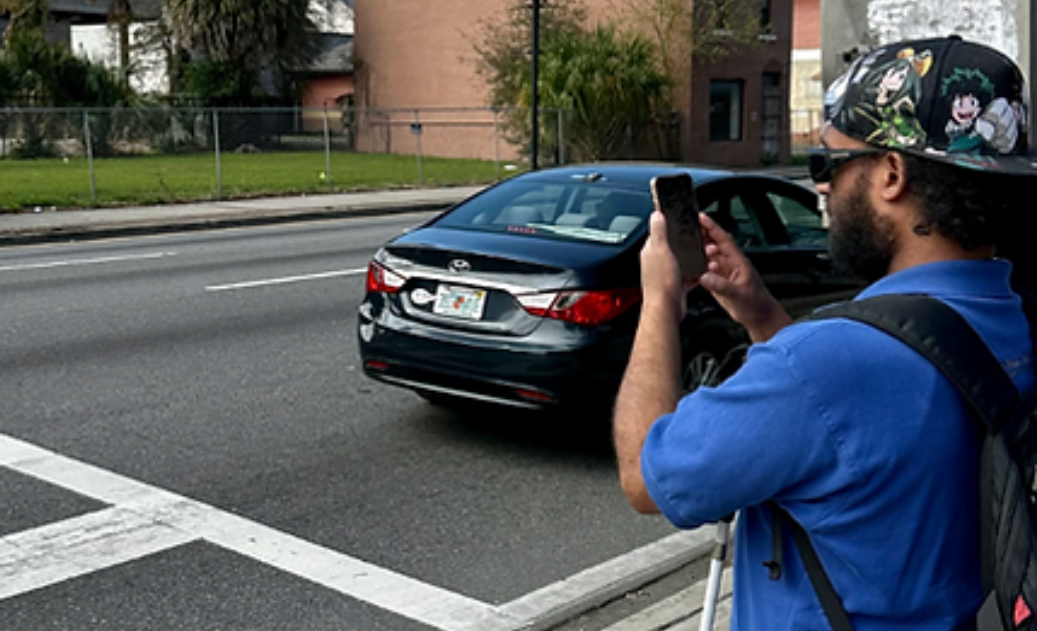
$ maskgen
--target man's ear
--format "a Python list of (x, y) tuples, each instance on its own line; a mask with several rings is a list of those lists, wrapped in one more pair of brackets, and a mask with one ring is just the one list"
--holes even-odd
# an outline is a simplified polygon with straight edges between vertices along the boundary
[(907, 174), (908, 164), (901, 153), (894, 151), (889, 151), (882, 155), (879, 160), (878, 169), (879, 177), (876, 182), (879, 188), (879, 194), (884, 201), (891, 202), (901, 198), (907, 191)]

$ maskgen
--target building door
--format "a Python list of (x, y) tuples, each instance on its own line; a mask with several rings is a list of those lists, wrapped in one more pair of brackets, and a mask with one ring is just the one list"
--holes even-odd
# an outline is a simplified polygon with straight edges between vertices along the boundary
[(780, 75), (776, 73), (763, 73), (762, 78), (762, 123), (761, 130), (762, 162), (771, 163), (778, 161), (780, 153), (781, 125), (781, 110), (782, 96), (780, 84)]

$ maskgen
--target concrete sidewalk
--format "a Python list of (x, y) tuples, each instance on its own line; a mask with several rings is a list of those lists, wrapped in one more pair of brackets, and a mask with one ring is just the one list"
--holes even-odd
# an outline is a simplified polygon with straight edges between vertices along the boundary
[[(607, 627), (601, 631), (699, 631), (702, 621), (705, 597), (708, 581), (704, 580)], [(726, 570), (723, 576), (711, 629), (715, 631), (728, 631), (730, 627), (732, 576), (730, 570)]]
[(295, 221), (401, 212), (442, 210), (484, 188), (477, 186), (398, 190), (248, 199), (192, 203), (79, 210), (52, 210), (40, 208), (38, 212), (0, 214), (0, 244), (27, 243), (86, 238), (99, 238)]
[[(550, 631), (700, 631), (708, 582), (708, 576), (673, 590), (674, 577), (679, 580), (687, 574), (679, 571), (673, 578), (665, 578), (662, 582), (669, 582), (671, 592), (663, 598), (649, 598), (651, 604), (643, 605), (636, 603), (645, 599), (645, 595), (658, 590), (655, 584), (647, 585), (600, 609), (587, 611), (557, 626), (550, 627)], [(722, 578), (711, 631), (730, 631), (732, 578), (731, 569), (727, 568)], [(609, 609), (620, 609), (618, 613)]]
[[(258, 198), (147, 206), (136, 206), (75, 210), (56, 210), (37, 207), (36, 212), (0, 213), (0, 245), (93, 238), (100, 238), (228, 227), (403, 212), (441, 210), (485, 188), (481, 186), (429, 188)], [(750, 169), (732, 169), (767, 173), (794, 179), (806, 178), (805, 166), (775, 166)]]

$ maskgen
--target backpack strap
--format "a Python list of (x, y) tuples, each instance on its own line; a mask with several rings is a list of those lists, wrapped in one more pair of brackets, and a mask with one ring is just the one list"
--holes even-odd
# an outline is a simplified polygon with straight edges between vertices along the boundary
[[(772, 527), (776, 533), (781, 533), (781, 524), (786, 524), (789, 528), (806, 570), (832, 631), (854, 631), (848, 615), (804, 528), (774, 501), (769, 503), (772, 513)], [(781, 543), (777, 541), (778, 534), (775, 539), (775, 559), (770, 562), (772, 571), (771, 579), (775, 581), (773, 565), (777, 565), (780, 574)]]
[[(834, 304), (803, 317), (798, 321), (807, 321), (836, 318), (848, 318), (873, 326), (911, 347), (937, 367), (954, 385), (987, 432), (996, 433), (1011, 416), (1019, 401), (1019, 393), (1010, 377), (973, 327), (951, 307), (929, 296), (896, 294)], [(772, 513), (772, 530), (780, 534), (783, 523), (790, 529), (806, 570), (831, 627), (835, 631), (853, 631), (848, 616), (804, 528), (786, 511), (775, 502), (769, 502)], [(779, 534), (774, 535), (774, 560), (765, 563), (775, 581), (781, 574), (782, 548)]]

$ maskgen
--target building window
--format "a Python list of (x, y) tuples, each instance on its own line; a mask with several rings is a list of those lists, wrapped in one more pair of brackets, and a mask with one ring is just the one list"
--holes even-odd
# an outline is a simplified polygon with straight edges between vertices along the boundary
[(709, 114), (710, 118), (709, 135), (710, 141), (738, 141), (742, 139), (743, 82), (735, 80), (710, 80), (710, 105)]
[(760, 20), (760, 27), (767, 30), (771, 25), (771, 0), (758, 0)]
[(715, 28), (720, 29), (728, 29), (728, 16), (727, 3), (723, 0), (719, 0), (714, 3), (713, 12), (714, 21), (713, 22)]

